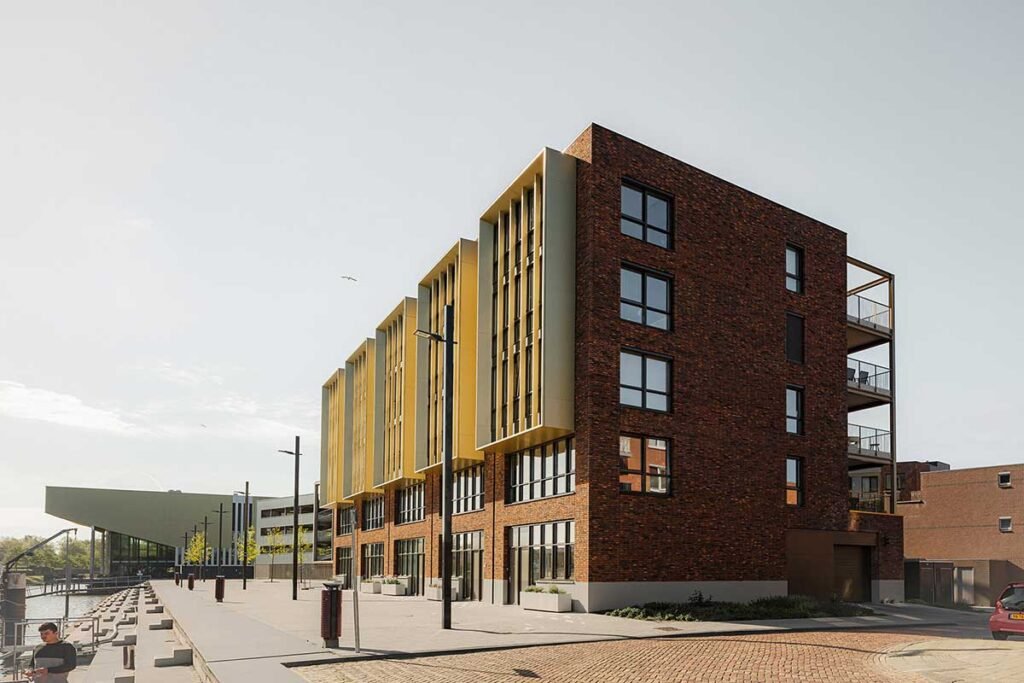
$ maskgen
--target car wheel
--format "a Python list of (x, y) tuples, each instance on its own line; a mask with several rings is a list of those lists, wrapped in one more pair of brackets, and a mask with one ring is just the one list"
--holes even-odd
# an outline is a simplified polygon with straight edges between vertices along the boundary
[(993, 631), (992, 636), (995, 640), (1004, 641), (1008, 639), (1008, 634), (1003, 632)]

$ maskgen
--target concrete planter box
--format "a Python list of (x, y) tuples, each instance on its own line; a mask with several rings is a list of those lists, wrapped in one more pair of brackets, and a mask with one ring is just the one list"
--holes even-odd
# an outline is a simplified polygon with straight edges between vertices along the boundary
[[(442, 601), (443, 598), (440, 585), (434, 586), (433, 587), (428, 585), (425, 589), (425, 596), (427, 600)], [(461, 600), (460, 587), (461, 579), (452, 578), (451, 592), (452, 600), (457, 601)]]
[(524, 609), (552, 612), (572, 612), (572, 598), (570, 594), (566, 593), (530, 592), (523, 591), (519, 593), (520, 606)]
[(378, 581), (368, 580), (360, 582), (360, 592), (363, 593), (376, 594), (381, 593), (381, 588), (382, 584)]
[(385, 595), (400, 596), (406, 595), (407, 590), (405, 585), (401, 583), (396, 584), (382, 583), (380, 586), (380, 592)]

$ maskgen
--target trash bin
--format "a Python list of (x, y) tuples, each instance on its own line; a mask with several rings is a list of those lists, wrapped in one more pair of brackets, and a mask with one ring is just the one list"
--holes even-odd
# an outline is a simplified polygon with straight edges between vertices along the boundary
[(174, 575), (174, 582), (176, 586), (180, 586), (181, 582), (181, 576), (180, 572), (175, 572)]
[(338, 648), (341, 634), (342, 604), (342, 592), (340, 583), (332, 582), (324, 582), (324, 589), (321, 594), (321, 635), (324, 642), (324, 647), (331, 648)]
[(189, 573), (187, 579), (187, 583), (189, 591), (194, 590), (195, 582), (195, 573)]
[(215, 577), (215, 596), (216, 602), (220, 603), (223, 602), (225, 594), (225, 578), (222, 574)]

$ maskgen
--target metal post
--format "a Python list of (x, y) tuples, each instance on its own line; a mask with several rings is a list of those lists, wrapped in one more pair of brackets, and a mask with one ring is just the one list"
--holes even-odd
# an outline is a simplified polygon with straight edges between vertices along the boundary
[(203, 582), (205, 582), (205, 567), (207, 563), (208, 535), (207, 531), (208, 527), (208, 515), (204, 515), (203, 530), (204, 530), (202, 563), (200, 566), (200, 577)]
[(247, 590), (247, 574), (248, 552), (248, 534), (250, 522), (248, 518), (249, 510), (249, 481), (245, 482), (245, 493), (243, 513), (244, 541), (243, 542), (243, 590)]
[(358, 557), (356, 550), (356, 530), (358, 523), (358, 517), (355, 504), (352, 506), (352, 514), (351, 551), (349, 574), (349, 581), (352, 588), (353, 594), (354, 648), (356, 653), (360, 653), (360, 635), (359, 604), (358, 599), (359, 587), (356, 581), (356, 573)]
[(91, 526), (90, 551), (90, 575), (89, 573), (90, 583), (94, 580), (95, 576), (95, 526)]
[[(71, 566), (70, 557), (70, 539), (71, 535), (70, 531), (65, 534), (65, 593), (64, 616), (64, 625), (67, 625), (69, 617), (69, 606), (71, 586), (70, 581)], [(62, 637), (67, 633), (61, 633)]]
[(441, 559), (442, 577), (442, 629), (451, 629), (452, 528), (453, 436), (454, 349), (454, 309), (450, 303), (444, 306), (444, 389), (443, 456), (442, 501), (443, 518), (442, 523), (442, 555)]
[(294, 463), (294, 494), (292, 560), (292, 601), (297, 600), (298, 582), (298, 557), (299, 535), (299, 476), (300, 454), (300, 438), (297, 434), (295, 438)]
[(218, 548), (217, 552), (218, 560), (218, 575), (223, 575), (223, 515), (225, 514), (223, 508), (223, 502), (220, 502), (218, 511), (219, 519)]
[(890, 491), (890, 514), (897, 514), (898, 486), (898, 464), (896, 444), (896, 433), (897, 429), (896, 420), (896, 340), (895, 317), (895, 298), (894, 277), (890, 275), (889, 284), (889, 296), (890, 318), (889, 322), (890, 328), (889, 357), (890, 373), (890, 402), (889, 406), (891, 463), (892, 473), (892, 485)]

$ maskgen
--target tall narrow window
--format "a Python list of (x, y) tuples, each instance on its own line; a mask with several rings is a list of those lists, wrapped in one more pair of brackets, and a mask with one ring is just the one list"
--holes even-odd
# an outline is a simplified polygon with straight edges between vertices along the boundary
[(786, 390), (786, 429), (788, 433), (795, 434), (804, 434), (804, 419), (803, 388), (794, 386), (788, 386)]
[(670, 490), (670, 471), (668, 442), (664, 439), (627, 435), (621, 435), (619, 451), (620, 462), (619, 487), (621, 492), (631, 492), (661, 494), (667, 494)]
[(666, 248), (670, 247), (671, 223), (670, 199), (665, 196), (650, 190), (631, 185), (623, 184), (621, 188), (621, 211), (620, 228), (622, 233), (635, 238), (640, 239), (660, 247)]
[(669, 391), (671, 372), (671, 364), (669, 360), (637, 353), (622, 351), (620, 355), (620, 403), (624, 405), (644, 408), (664, 412), (668, 412), (670, 406)]
[(786, 245), (786, 287), (789, 291), (797, 293), (802, 293), (804, 288), (803, 277), (804, 279), (804, 253), (802, 249), (793, 245)]
[(786, 460), (786, 505), (799, 506), (803, 504), (804, 496), (803, 471), (803, 464), (801, 458), (789, 457)]
[(785, 346), (787, 359), (797, 363), (804, 363), (804, 318), (798, 315), (791, 313), (786, 313), (786, 331)]
[(671, 281), (666, 278), (633, 268), (622, 267), (620, 274), (620, 318), (661, 329), (668, 329), (670, 317), (670, 297)]

